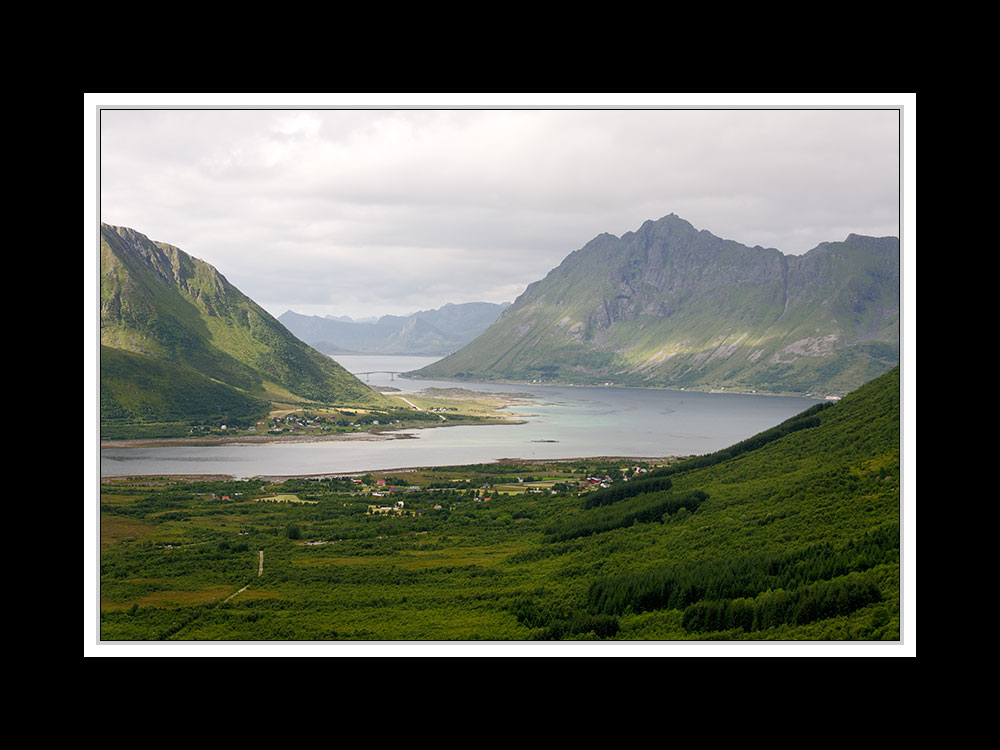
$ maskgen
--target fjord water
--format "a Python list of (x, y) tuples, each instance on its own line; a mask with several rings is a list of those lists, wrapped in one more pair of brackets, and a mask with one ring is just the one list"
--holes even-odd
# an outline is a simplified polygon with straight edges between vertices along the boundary
[(406, 379), (388, 373), (411, 371), (435, 361), (436, 357), (340, 356), (333, 357), (347, 369), (372, 385), (393, 386), (404, 394), (430, 387), (467, 389), (481, 392), (530, 394), (532, 405), (512, 407), (512, 411), (525, 415), (526, 424), (460, 426), (406, 430), (404, 434), (416, 438), (373, 440), (360, 433), (348, 439), (297, 443), (231, 444), (212, 446), (154, 446), (101, 449), (101, 475), (223, 474), (237, 477), (306, 475), (490, 462), (503, 458), (550, 459), (603, 456), (657, 458), (666, 456), (702, 454), (721, 449), (773, 426), (818, 402), (807, 398), (630, 388), (434, 381)]

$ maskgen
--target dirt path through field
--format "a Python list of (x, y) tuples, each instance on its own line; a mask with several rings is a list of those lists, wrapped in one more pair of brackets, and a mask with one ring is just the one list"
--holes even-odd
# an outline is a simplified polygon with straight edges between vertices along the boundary
[[(257, 578), (261, 577), (263, 572), (264, 558), (263, 550), (259, 550), (259, 564)], [(243, 587), (226, 598), (222, 603), (227, 603), (236, 596), (246, 590), (250, 584), (248, 584)]]

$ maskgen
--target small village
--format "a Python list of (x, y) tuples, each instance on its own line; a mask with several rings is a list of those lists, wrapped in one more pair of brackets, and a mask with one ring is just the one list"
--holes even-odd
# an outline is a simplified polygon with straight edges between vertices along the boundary
[[(574, 492), (578, 495), (611, 487), (615, 480), (609, 473), (601, 476), (588, 475), (582, 480), (562, 477), (539, 480), (517, 476), (511, 481), (484, 484), (474, 489), (460, 488), (467, 493), (466, 497), (473, 502), (490, 502), (494, 495), (530, 494), (535, 495), (557, 495)], [(452, 492), (458, 487), (424, 487), (414, 484), (394, 484), (383, 478), (375, 479), (371, 485), (366, 485), (363, 478), (353, 477), (349, 480), (358, 491), (372, 498), (384, 498), (419, 493)], [(369, 503), (367, 512), (371, 515), (421, 515), (424, 509), (407, 509), (405, 499), (399, 499), (390, 504)], [(642, 466), (621, 467), (620, 481), (625, 482), (649, 472), (649, 468)], [(435, 502), (432, 510), (443, 510), (444, 506)]]

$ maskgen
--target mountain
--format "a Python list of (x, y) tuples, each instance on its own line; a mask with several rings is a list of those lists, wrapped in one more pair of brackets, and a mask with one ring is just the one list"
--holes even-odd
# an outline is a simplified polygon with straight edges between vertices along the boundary
[(101, 422), (153, 422), (202, 419), (217, 415), (247, 417), (265, 412), (268, 401), (332, 403), (357, 406), (383, 404), (386, 400), (332, 360), (295, 338), (275, 319), (225, 279), (214, 267), (166, 243), (154, 242), (133, 229), (101, 224)]
[(436, 356), (449, 354), (466, 345), (489, 327), (510, 304), (477, 303), (447, 304), (437, 309), (418, 312), (408, 316), (385, 315), (377, 319), (354, 321), (347, 317), (309, 316), (287, 311), (277, 318), (294, 335), (327, 354), (343, 353)]
[(542, 280), (532, 283), (486, 332), (459, 351), (414, 373), (421, 377), (577, 383), (613, 382), (620, 385), (827, 394), (844, 394), (899, 363), (899, 240), (895, 237), (874, 238), (851, 234), (843, 242), (826, 242), (800, 256), (724, 240), (672, 214), (622, 235), (601, 234), (566, 258)]

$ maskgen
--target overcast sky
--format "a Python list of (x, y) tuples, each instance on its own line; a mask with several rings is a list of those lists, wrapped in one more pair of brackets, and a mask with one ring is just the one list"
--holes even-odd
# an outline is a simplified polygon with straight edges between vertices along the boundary
[(365, 316), (409, 313), (453, 302), (509, 301), (602, 231), (620, 235), (671, 212), (723, 238), (797, 254), (849, 234), (900, 235), (900, 120), (898, 110), (531, 109), (449, 110), (320, 109), (279, 110), (260, 109), (102, 109), (99, 116), (99, 211), (102, 222), (127, 226), (208, 262), (275, 317), (289, 309), (305, 314)]

